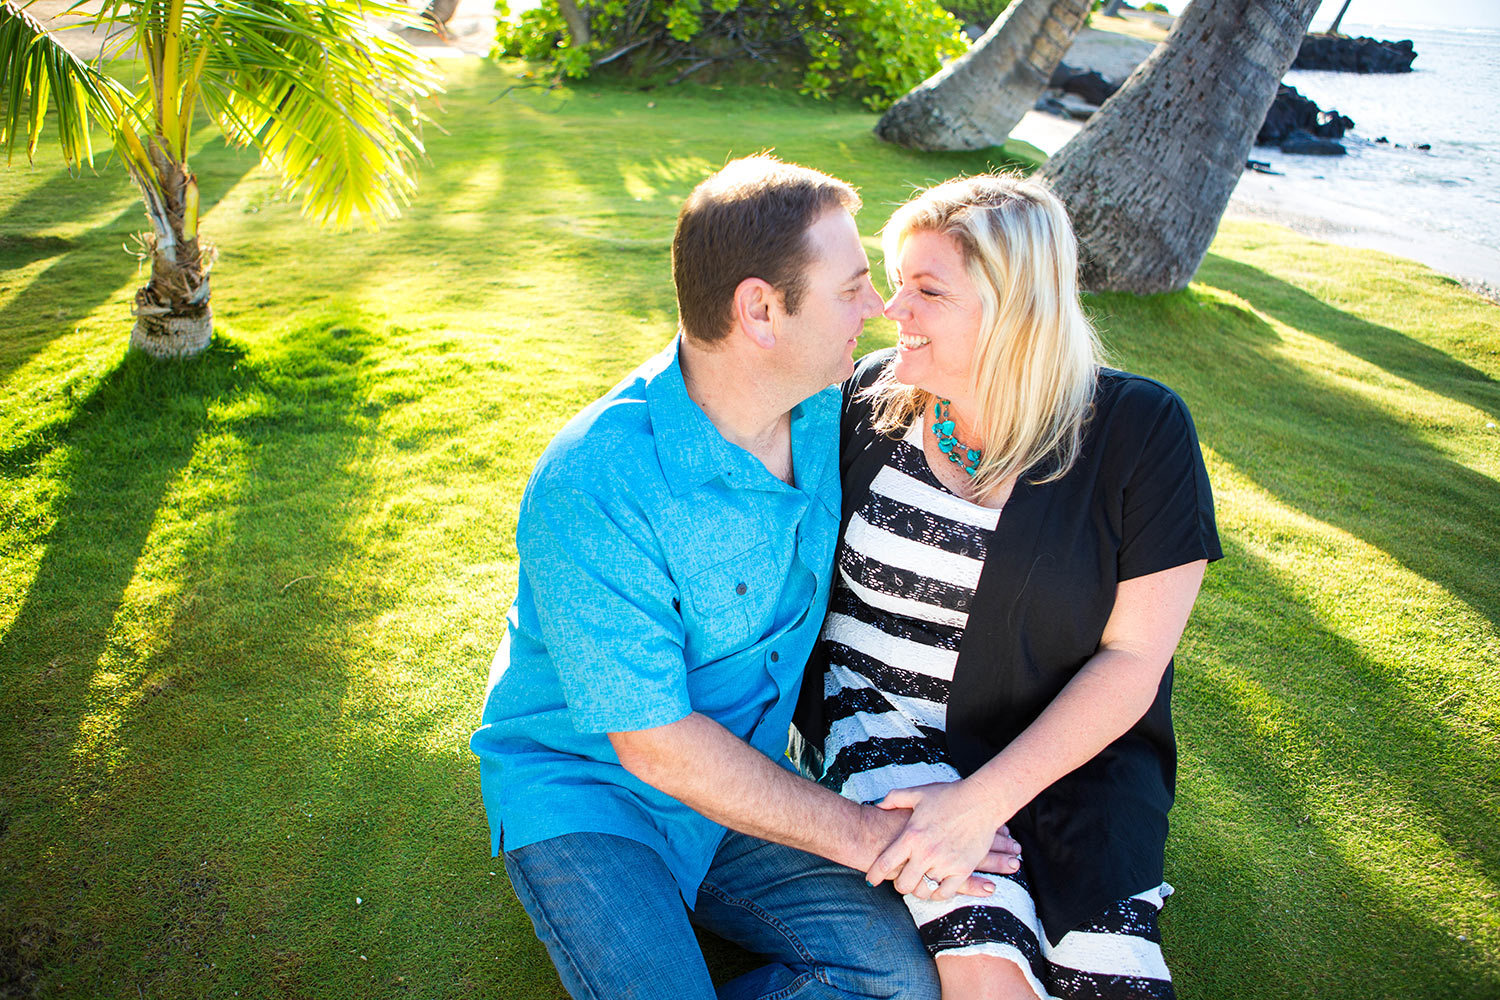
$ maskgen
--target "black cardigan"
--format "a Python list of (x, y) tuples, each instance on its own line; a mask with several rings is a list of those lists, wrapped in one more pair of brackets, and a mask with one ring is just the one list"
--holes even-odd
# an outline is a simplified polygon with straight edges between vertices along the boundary
[[(1153, 380), (1105, 369), (1099, 375), (1079, 457), (1065, 477), (1039, 486), (1021, 476), (995, 529), (970, 611), (950, 690), (946, 735), (950, 762), (966, 777), (985, 764), (1029, 725), (1096, 651), (1120, 581), (1195, 561), (1221, 558), (1207, 476), (1189, 413), (1175, 393)], [(1028, 878), (1046, 934), (1052, 942), (1115, 902), (1162, 882), (1168, 811), (1174, 795), (1176, 751), (1169, 709), (1173, 670), (1169, 662), (1155, 700), (1143, 719), (1096, 757), (1040, 793), (1010, 821), (1011, 832), (1023, 847)], [(884, 351), (863, 358), (846, 389), (841, 423), (842, 527), (865, 501), (873, 478), (893, 452), (899, 438), (877, 435), (870, 426), (870, 406), (855, 395), (877, 377), (894, 352)], [(795, 724), (809, 748), (820, 748), (825, 734), (821, 708), (826, 656), (821, 642), (809, 662)], [(815, 750), (810, 766), (822, 771)]]

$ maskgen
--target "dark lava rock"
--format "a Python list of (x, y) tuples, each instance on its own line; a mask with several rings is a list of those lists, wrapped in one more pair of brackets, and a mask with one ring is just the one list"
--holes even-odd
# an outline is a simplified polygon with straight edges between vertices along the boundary
[(1091, 70), (1074, 76), (1063, 82), (1062, 90), (1080, 97), (1087, 102), (1096, 106), (1101, 105), (1119, 89), (1120, 84), (1109, 81), (1096, 71)]
[(1092, 105), (1099, 106), (1119, 89), (1121, 84), (1109, 80), (1094, 70), (1081, 70), (1061, 62), (1053, 72), (1048, 83), (1049, 89), (1059, 90), (1076, 95)]
[(1067, 117), (1068, 113), (1063, 103), (1046, 91), (1034, 104), (1034, 110), (1051, 114), (1061, 117)]
[(1048, 89), (1062, 89), (1067, 81), (1075, 76), (1080, 75), (1083, 71), (1078, 68), (1060, 62), (1054, 70), (1048, 82)]
[(1365, 73), (1391, 73), (1410, 72), (1416, 54), (1412, 40), (1387, 41), (1366, 37), (1353, 38), (1341, 35), (1310, 34), (1305, 36), (1292, 68)]
[(1280, 143), (1280, 150), (1285, 154), (1343, 156), (1347, 152), (1343, 144), (1334, 139), (1321, 138), (1299, 130), (1285, 137)]
[(1255, 140), (1257, 145), (1278, 145), (1287, 137), (1299, 131), (1324, 139), (1339, 139), (1354, 126), (1353, 120), (1334, 111), (1323, 111), (1312, 101), (1302, 96), (1295, 88), (1281, 85)]

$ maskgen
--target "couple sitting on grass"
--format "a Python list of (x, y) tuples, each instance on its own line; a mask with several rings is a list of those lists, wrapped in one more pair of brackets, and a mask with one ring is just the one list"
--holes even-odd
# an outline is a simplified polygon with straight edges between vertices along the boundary
[[(691, 925), (739, 943), (769, 963), (718, 988), (719, 998), (1171, 997), (1157, 926), (1176, 753), (1169, 711), (1172, 657), (1209, 560), (1220, 557), (1207, 475), (1184, 403), (1160, 383), (1106, 368), (1076, 292), (1077, 250), (1063, 205), (1038, 183), (985, 175), (934, 186), (897, 210), (883, 231), (892, 298), (881, 302), (852, 216), (860, 200), (844, 182), (760, 155), (732, 162), (691, 192), (671, 248), (681, 331), (672, 344), (568, 423), (538, 461), (518, 513), (519, 583), (473, 744), (496, 849), (567, 990), (575, 997), (703, 1000), (716, 995)], [(899, 347), (853, 362), (863, 322), (882, 312), (898, 324)]]

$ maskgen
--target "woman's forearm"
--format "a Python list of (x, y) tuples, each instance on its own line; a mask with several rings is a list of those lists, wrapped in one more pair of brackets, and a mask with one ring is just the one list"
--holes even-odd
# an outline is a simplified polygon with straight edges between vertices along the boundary
[[(1032, 724), (975, 773), (962, 781), (894, 790), (880, 805), (912, 810), (904, 830), (866, 872), (873, 883), (891, 877), (899, 891), (947, 899), (973, 870), (987, 830), (1004, 824), (1046, 787), (1093, 758), (1132, 727), (1151, 706), (1191, 610), (1206, 563), (1201, 561), (1121, 583), (1098, 649)], [(924, 874), (942, 884), (923, 882)]]
[(1120, 583), (1115, 604), (1097, 651), (1032, 724), (968, 780), (991, 804), (991, 813), (1004, 823), (1046, 787), (1090, 760), (1137, 723), (1153, 703), (1166, 668), (1175, 651), (1200, 586), (1206, 562), (1199, 561)]

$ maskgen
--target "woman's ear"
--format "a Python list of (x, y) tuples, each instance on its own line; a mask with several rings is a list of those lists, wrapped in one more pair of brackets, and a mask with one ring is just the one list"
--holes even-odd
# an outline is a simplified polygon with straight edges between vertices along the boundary
[(737, 326), (760, 348), (769, 350), (775, 346), (776, 341), (772, 318), (773, 310), (780, 307), (780, 295), (773, 286), (760, 278), (750, 277), (741, 281), (735, 291), (733, 301), (733, 316)]

